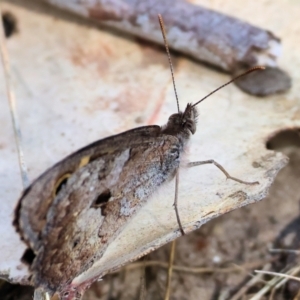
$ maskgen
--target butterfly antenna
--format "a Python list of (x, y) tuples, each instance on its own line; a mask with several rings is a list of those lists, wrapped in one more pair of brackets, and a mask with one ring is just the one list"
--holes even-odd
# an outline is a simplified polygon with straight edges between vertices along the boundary
[(266, 68), (262, 66), (256, 66), (237, 76), (228, 82), (222, 85), (216, 89), (214, 90), (194, 104), (191, 106), (193, 107), (197, 105), (201, 102), (203, 101), (210, 96), (219, 90), (230, 84), (240, 78), (246, 75), (247, 75), (252, 72), (259, 70), (263, 70)]
[(159, 23), (160, 24), (161, 30), (163, 37), (164, 43), (168, 58), (170, 69), (172, 77), (172, 79), (174, 90), (176, 100), (177, 104), (178, 112), (180, 111), (179, 104), (178, 96), (175, 83), (174, 72), (173, 65), (171, 59), (170, 53), (167, 41), (165, 29), (162, 17), (159, 13), (158, 15)]

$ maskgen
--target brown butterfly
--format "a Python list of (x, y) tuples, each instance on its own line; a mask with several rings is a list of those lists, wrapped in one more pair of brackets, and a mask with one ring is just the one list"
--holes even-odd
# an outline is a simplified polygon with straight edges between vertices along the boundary
[[(178, 172), (187, 143), (196, 130), (197, 112), (196, 105), (221, 88), (234, 80), (231, 80), (196, 103), (187, 105), (184, 111), (171, 115), (166, 125), (162, 127), (156, 125), (140, 127), (100, 140), (77, 151), (59, 162), (36, 179), (24, 192), (18, 203), (16, 210), (14, 224), (22, 239), (28, 247), (22, 258), (29, 265), (31, 276), (29, 280), (36, 288), (40, 288), (51, 295), (57, 292), (61, 299), (79, 299), (87, 287), (101, 275), (93, 274), (89, 279), (78, 284), (75, 279), (84, 272), (88, 273), (92, 266), (101, 259), (109, 244), (116, 239), (128, 221), (147, 201), (151, 195), (165, 183), (174, 179)], [(246, 182), (230, 176), (221, 165), (212, 160), (188, 163), (187, 167), (211, 163), (215, 164), (227, 177), (244, 184), (254, 184), (258, 182)], [(159, 16), (168, 56), (170, 58), (161, 16)], [(176, 204), (176, 214), (180, 231), (184, 234)], [(258, 67), (248, 71), (240, 76), (262, 68)], [(172, 77), (174, 84), (173, 68), (170, 62)], [(178, 185), (176, 185), (175, 204), (177, 200), (177, 191)]]

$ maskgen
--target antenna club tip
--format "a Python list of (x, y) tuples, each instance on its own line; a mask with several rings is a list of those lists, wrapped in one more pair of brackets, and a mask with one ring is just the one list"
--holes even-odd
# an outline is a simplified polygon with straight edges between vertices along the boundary
[(233, 79), (232, 81), (234, 81), (239, 78), (244, 76), (255, 71), (264, 70), (267, 68), (264, 66), (255, 66), (249, 69), (245, 72), (241, 74), (234, 78)]
[(264, 66), (255, 66), (253, 67), (249, 70), (254, 70), (252, 71), (257, 70), (264, 70), (267, 68)]

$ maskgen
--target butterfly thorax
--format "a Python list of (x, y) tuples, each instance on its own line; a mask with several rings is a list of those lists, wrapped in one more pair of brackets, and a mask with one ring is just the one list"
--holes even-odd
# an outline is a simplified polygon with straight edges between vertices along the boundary
[(175, 136), (178, 138), (183, 145), (189, 140), (190, 136), (196, 132), (196, 126), (198, 113), (196, 108), (191, 105), (193, 104), (188, 104), (184, 112), (180, 112), (172, 115), (169, 118), (167, 123), (162, 129), (162, 133)]

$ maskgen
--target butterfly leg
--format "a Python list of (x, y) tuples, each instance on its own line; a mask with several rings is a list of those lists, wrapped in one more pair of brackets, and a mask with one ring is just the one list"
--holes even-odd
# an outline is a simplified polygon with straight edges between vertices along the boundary
[(236, 178), (232, 176), (225, 170), (223, 166), (222, 166), (214, 160), (207, 160), (205, 161), (191, 162), (187, 164), (188, 168), (206, 164), (213, 164), (225, 175), (227, 179), (230, 179), (240, 183), (248, 185), (252, 185), (259, 184), (259, 182), (258, 181), (252, 182), (243, 181), (243, 180)]
[(175, 191), (174, 204), (173, 204), (175, 211), (177, 221), (180, 231), (182, 235), (185, 235), (185, 233), (183, 229), (179, 214), (178, 207), (178, 194), (179, 178), (179, 171), (177, 171), (175, 179)]
[[(230, 179), (243, 184), (250, 185), (255, 185), (260, 183), (258, 181), (252, 182), (243, 181), (243, 180), (234, 177), (229, 174), (224, 168), (224, 167), (214, 160), (204, 160), (206, 161), (191, 162), (187, 164), (187, 167), (193, 167), (206, 164), (213, 164), (225, 175), (227, 179)], [(180, 218), (178, 208), (178, 194), (179, 176), (179, 172), (177, 171), (175, 179), (175, 192), (174, 203), (173, 205), (175, 209), (176, 217), (179, 228), (182, 235), (185, 235)]]

